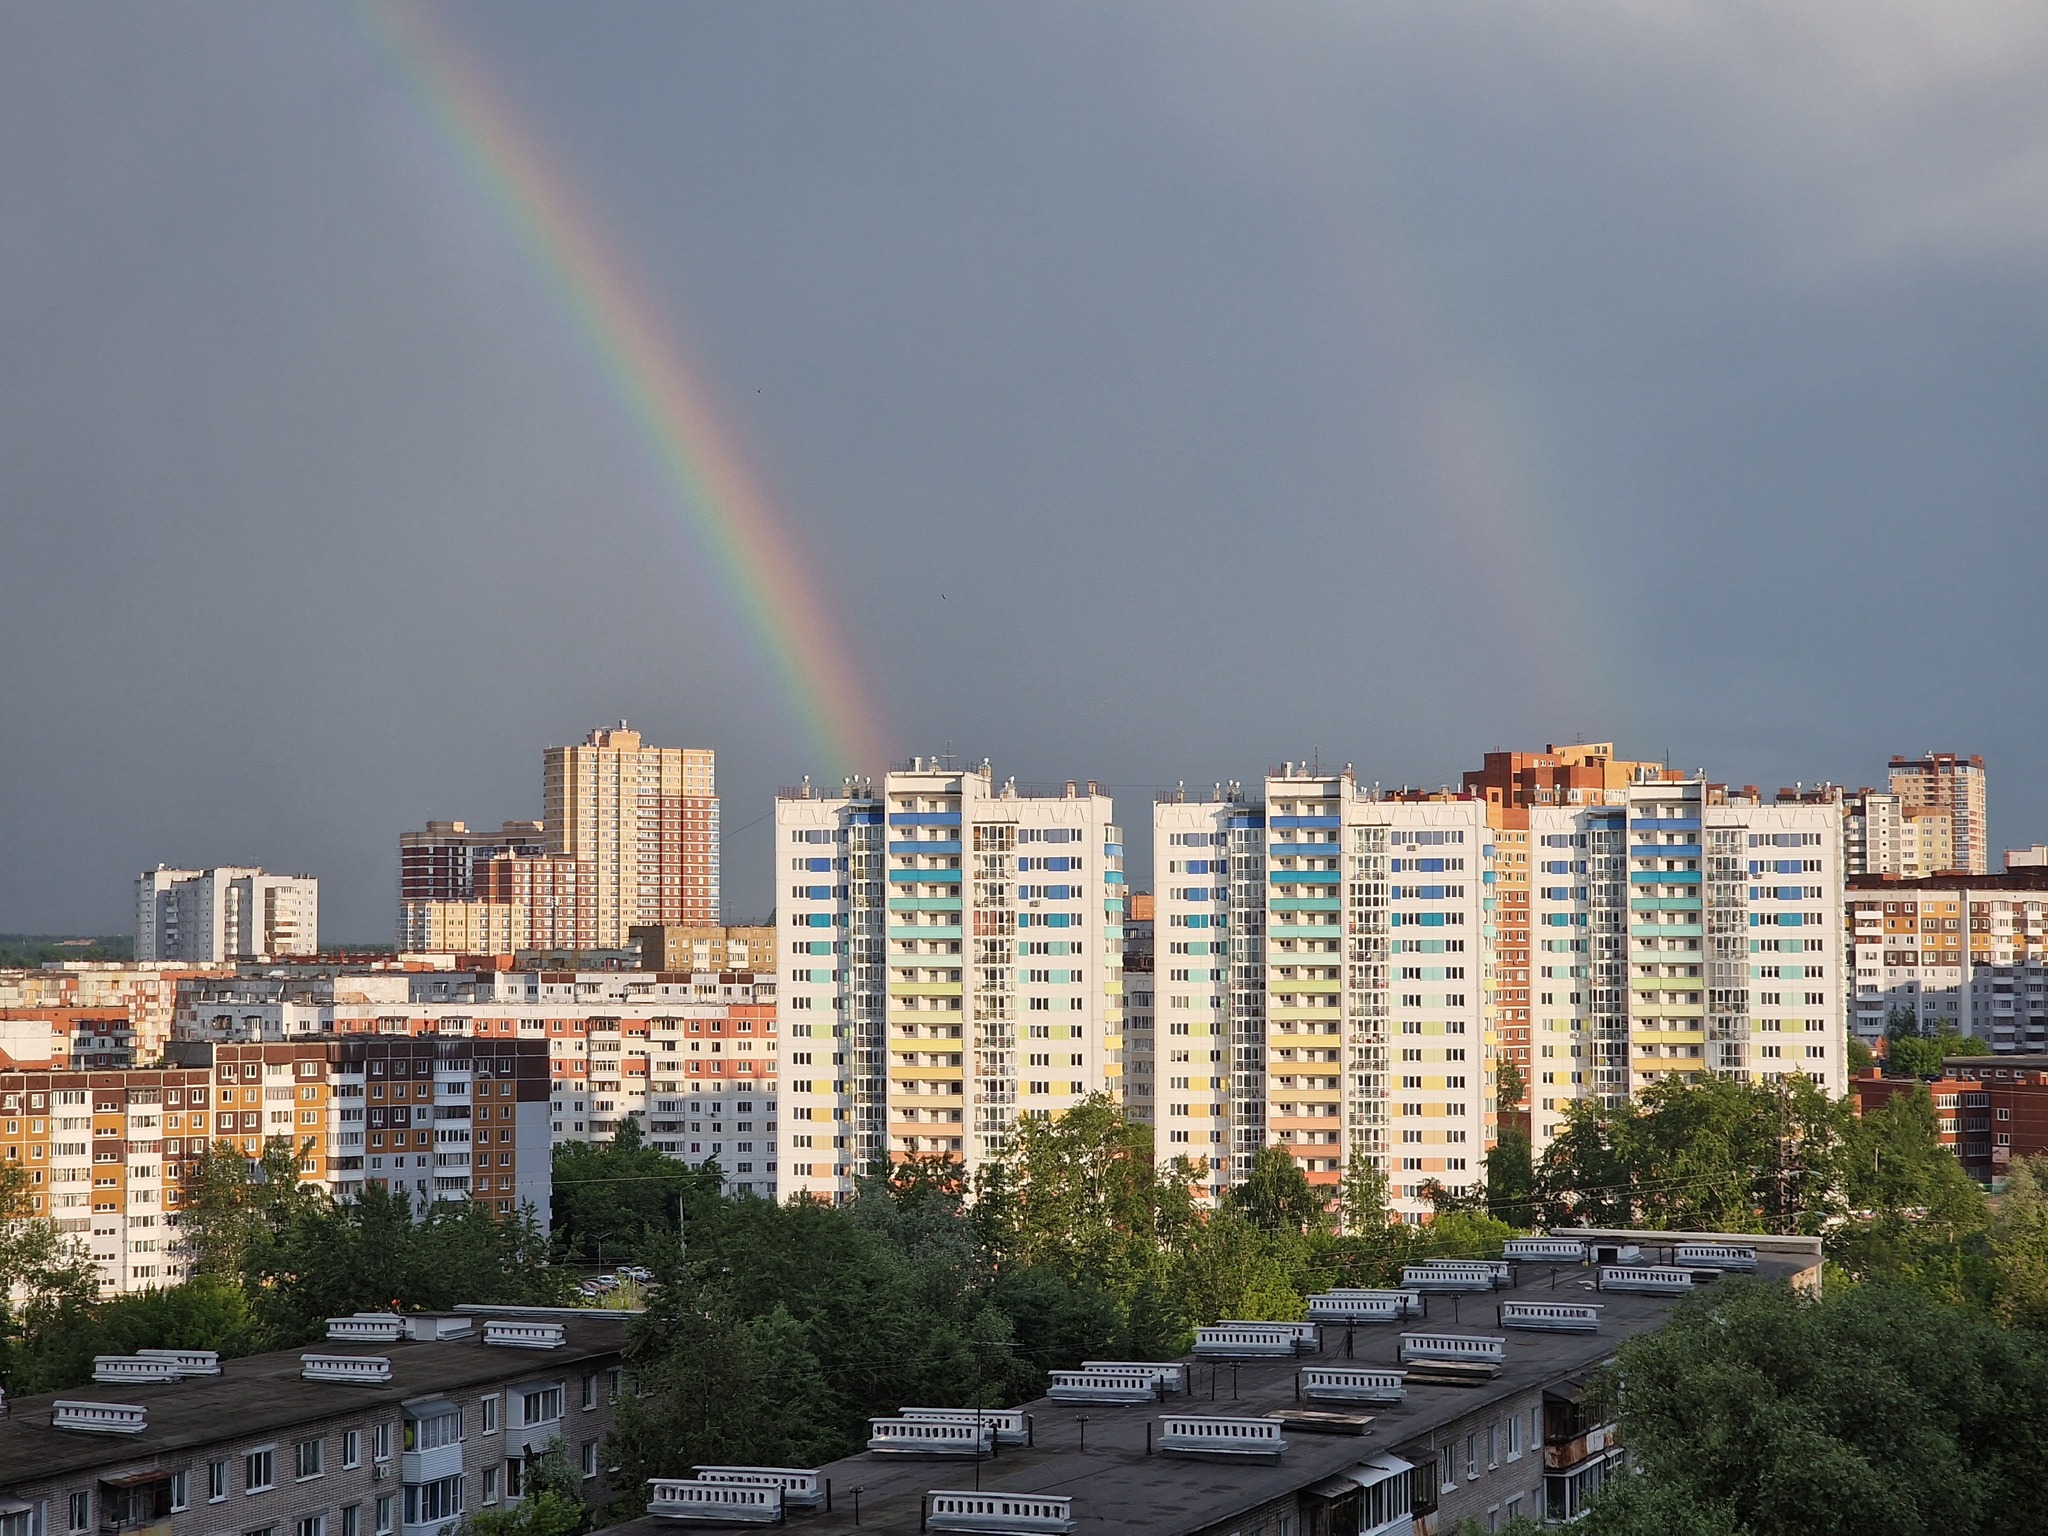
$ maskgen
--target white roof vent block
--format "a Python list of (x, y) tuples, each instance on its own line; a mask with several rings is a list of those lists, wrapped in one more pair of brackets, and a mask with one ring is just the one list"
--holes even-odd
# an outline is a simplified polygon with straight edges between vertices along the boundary
[(52, 1428), (99, 1433), (128, 1434), (141, 1433), (147, 1426), (146, 1411), (143, 1406), (74, 1400), (57, 1400), (52, 1404)]
[(326, 1322), (326, 1337), (331, 1341), (390, 1343), (399, 1341), (405, 1335), (405, 1321), (395, 1314), (371, 1313), (342, 1318), (329, 1318)]
[(392, 1378), (390, 1359), (385, 1357), (315, 1354), (301, 1354), (302, 1379), (350, 1385), (376, 1385), (389, 1383)]
[(484, 1323), (483, 1341), (486, 1346), (553, 1350), (562, 1346), (566, 1337), (565, 1325), (561, 1322), (539, 1321), (520, 1319), (489, 1319)]

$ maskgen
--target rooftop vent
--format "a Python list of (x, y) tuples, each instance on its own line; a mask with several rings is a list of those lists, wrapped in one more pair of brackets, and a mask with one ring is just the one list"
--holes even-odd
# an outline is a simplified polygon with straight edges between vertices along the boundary
[(784, 1506), (795, 1509), (816, 1510), (824, 1504), (824, 1490), (820, 1473), (816, 1469), (734, 1466), (699, 1466), (694, 1469), (697, 1482), (771, 1487), (780, 1489)]
[(1693, 1275), (1691, 1270), (1658, 1266), (1636, 1266), (1612, 1265), (1601, 1268), (1597, 1286), (1602, 1292), (1662, 1295), (1688, 1295), (1693, 1289)]
[(326, 1319), (326, 1336), (331, 1341), (344, 1341), (390, 1343), (399, 1341), (406, 1333), (405, 1320), (394, 1314), (382, 1313), (365, 1313), (347, 1317)]
[(146, 1412), (144, 1406), (73, 1400), (57, 1400), (52, 1404), (52, 1428), (99, 1433), (126, 1434), (140, 1433), (147, 1427)]
[(1148, 1372), (1156, 1374), (1165, 1390), (1171, 1392), (1186, 1391), (1186, 1367), (1180, 1362), (1083, 1361), (1082, 1368), (1086, 1372)]
[(1588, 1255), (1585, 1243), (1577, 1240), (1550, 1238), (1510, 1239), (1504, 1244), (1503, 1257), (1509, 1261), (1585, 1264)]
[(178, 1380), (180, 1373), (173, 1362), (135, 1356), (95, 1356), (93, 1376), (95, 1383), (163, 1383)]
[(1300, 1372), (1298, 1379), (1300, 1395), (1309, 1402), (1341, 1402), (1399, 1403), (1405, 1399), (1405, 1372), (1400, 1369), (1336, 1367), (1310, 1367)]
[(1153, 1401), (1159, 1394), (1161, 1377), (1155, 1373), (1139, 1370), (1084, 1369), (1080, 1371), (1054, 1371), (1050, 1373), (1049, 1399), (1060, 1402), (1104, 1403)]
[(1246, 1359), (1291, 1356), (1296, 1352), (1293, 1332), (1281, 1325), (1256, 1324), (1234, 1324), (1198, 1328), (1193, 1352), (1198, 1359)]
[(566, 1335), (564, 1323), (516, 1319), (488, 1319), (484, 1325), (483, 1342), (487, 1346), (553, 1350), (564, 1345)]
[(933, 1491), (924, 1495), (925, 1524), (931, 1531), (989, 1533), (993, 1536), (1066, 1536), (1076, 1530), (1070, 1496), (997, 1492)]
[(358, 1385), (388, 1384), (392, 1380), (391, 1361), (386, 1357), (317, 1354), (301, 1354), (302, 1378), (306, 1380)]
[(166, 1361), (174, 1365), (180, 1377), (217, 1376), (222, 1374), (218, 1352), (209, 1350), (151, 1349), (140, 1349), (135, 1354), (140, 1358)]
[(987, 1423), (895, 1418), (871, 1419), (867, 1449), (871, 1454), (919, 1458), (974, 1457), (991, 1454), (994, 1448), (994, 1427)]
[(784, 1494), (779, 1487), (708, 1480), (650, 1479), (651, 1499), (646, 1510), (654, 1519), (709, 1524), (779, 1524), (783, 1519)]
[(1504, 1363), (1506, 1339), (1502, 1337), (1431, 1331), (1402, 1333), (1400, 1351), (1403, 1363), (1446, 1360), (1497, 1365)]
[(1277, 1459), (1288, 1449), (1278, 1419), (1181, 1416), (1162, 1417), (1159, 1449), (1165, 1453), (1234, 1459)]
[(1424, 1264), (1405, 1266), (1402, 1273), (1403, 1288), (1443, 1293), (1488, 1291), (1510, 1282), (1510, 1268), (1506, 1262), (1474, 1261), (1432, 1261)]
[(1600, 1320), (1601, 1304), (1582, 1301), (1547, 1301), (1509, 1300), (1501, 1304), (1499, 1320), (1502, 1327), (1511, 1329), (1564, 1332), (1598, 1332)]
[(1408, 1315), (1407, 1300), (1409, 1293), (1398, 1291), (1376, 1292), (1326, 1293), (1308, 1296), (1307, 1303), (1310, 1320), (1314, 1322), (1347, 1324), (1397, 1321)]
[(1030, 1418), (1021, 1408), (1000, 1409), (988, 1408), (931, 1408), (905, 1407), (898, 1410), (901, 1419), (988, 1425), (994, 1428), (997, 1440), (1004, 1444), (1022, 1445), (1031, 1443), (1032, 1429)]

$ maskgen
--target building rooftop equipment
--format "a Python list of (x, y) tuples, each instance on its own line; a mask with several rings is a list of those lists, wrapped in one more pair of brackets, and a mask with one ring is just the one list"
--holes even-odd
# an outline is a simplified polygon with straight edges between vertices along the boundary
[[(1277, 1510), (1329, 1509), (1332, 1501), (1363, 1500), (1357, 1529), (1373, 1531), (1406, 1510), (1411, 1469), (1448, 1466), (1455, 1432), (1458, 1475), (1416, 1490), (1447, 1531), (1492, 1489), (1508, 1486), (1487, 1477), (1465, 1484), (1463, 1438), (1477, 1417), (1508, 1401), (1577, 1402), (1589, 1377), (1629, 1338), (1661, 1327), (1680, 1298), (1664, 1294), (1596, 1293), (1593, 1274), (1563, 1268), (1554, 1275), (1524, 1270), (1512, 1290), (1466, 1309), (1491, 1328), (1494, 1301), (1597, 1301), (1601, 1307), (1598, 1333), (1500, 1329), (1500, 1363), (1474, 1367), (1434, 1360), (1406, 1368), (1398, 1400), (1368, 1403), (1296, 1401), (1310, 1370), (1401, 1372), (1398, 1335), (1391, 1330), (1324, 1325), (1321, 1355), (1299, 1358), (1288, 1344), (1266, 1355), (1179, 1360), (1187, 1395), (1169, 1400), (1187, 1416), (1270, 1421), (1286, 1449), (1266, 1456), (1162, 1454), (1159, 1401), (1081, 1402), (1044, 1399), (1020, 1405), (1035, 1425), (1032, 1445), (986, 1447), (977, 1468), (980, 1496), (1070, 1496), (1077, 1526), (1129, 1536), (1192, 1536), (1250, 1528)], [(909, 1456), (860, 1454), (816, 1469), (836, 1489), (831, 1509), (789, 1518), (806, 1536), (916, 1536), (932, 1490), (931, 1467)], [(1760, 1277), (1806, 1288), (1817, 1284), (1821, 1254), (1818, 1239), (1601, 1231), (1549, 1234), (1609, 1249), (1698, 1240), (1756, 1246)], [(1604, 1432), (1527, 1448), (1528, 1485), (1543, 1489), (1547, 1457), (1610, 1455)], [(1317, 1410), (1368, 1428), (1367, 1434), (1310, 1431), (1301, 1416)], [(658, 1536), (667, 1522), (641, 1518), (602, 1536)], [(1448, 1324), (1449, 1307), (1432, 1300), (1429, 1332), (1463, 1333)], [(1475, 1386), (1430, 1376), (1458, 1370), (1486, 1372)], [(1446, 1481), (1470, 1492), (1442, 1493)], [(857, 1525), (851, 1495), (860, 1488)]]

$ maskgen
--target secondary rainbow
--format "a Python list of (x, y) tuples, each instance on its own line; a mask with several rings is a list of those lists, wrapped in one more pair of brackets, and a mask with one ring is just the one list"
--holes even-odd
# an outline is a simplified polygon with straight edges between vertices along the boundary
[(547, 283), (643, 440), (666, 494), (693, 526), (743, 626), (778, 681), (806, 745), (833, 771), (883, 767), (882, 736), (871, 692), (822, 591), (806, 572), (794, 540), (747, 466), (736, 437), (721, 421), (709, 390), (689, 368), (651, 301), (628, 278), (627, 269), (498, 89), (416, 8), (372, 0), (362, 10), (400, 64), (450, 148)]

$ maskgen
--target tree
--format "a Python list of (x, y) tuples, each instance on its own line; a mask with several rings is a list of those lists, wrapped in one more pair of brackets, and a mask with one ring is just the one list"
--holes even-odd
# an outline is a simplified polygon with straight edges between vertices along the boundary
[(1758, 1536), (1900, 1536), (1936, 1529), (1968, 1535), (2038, 1530), (2038, 1467), (2048, 1440), (2048, 1342), (1943, 1305), (1920, 1291), (1889, 1284), (1847, 1289), (1817, 1301), (1780, 1285), (1728, 1280), (1703, 1299), (1680, 1308), (1663, 1329), (1625, 1343), (1611, 1387), (1640, 1478), (1619, 1479), (1597, 1499), (1587, 1529), (1596, 1536), (1643, 1536), (1668, 1530)]
[(1498, 1066), (1496, 1082), (1496, 1098), (1499, 1109), (1504, 1112), (1512, 1110), (1523, 1104), (1526, 1092), (1526, 1079), (1518, 1064), (1503, 1059)]
[(639, 1256), (645, 1262), (651, 1244), (672, 1241), (690, 1209), (720, 1198), (721, 1173), (712, 1162), (693, 1167), (644, 1144), (635, 1117), (623, 1117), (611, 1142), (600, 1144), (566, 1143), (554, 1148), (552, 1223), (559, 1252), (589, 1262), (619, 1261)]
[(557, 1439), (538, 1455), (524, 1459), (521, 1496), (498, 1509), (481, 1509), (466, 1515), (455, 1528), (455, 1536), (577, 1536), (589, 1526), (591, 1513), (583, 1498), (581, 1476), (571, 1468), (561, 1442)]
[(1511, 1226), (1526, 1230), (1534, 1225), (1535, 1176), (1530, 1140), (1519, 1131), (1503, 1130), (1494, 1148), (1489, 1149), (1485, 1161), (1485, 1202), (1488, 1213)]
[(1355, 1145), (1348, 1157), (1339, 1185), (1337, 1208), (1342, 1230), (1349, 1236), (1377, 1232), (1387, 1227), (1390, 1217), (1388, 1176), (1370, 1155)]
[(1229, 1197), (1234, 1207), (1254, 1224), (1269, 1232), (1289, 1231), (1304, 1234), (1328, 1226), (1328, 1201), (1310, 1185), (1298, 1161), (1282, 1146), (1270, 1145), (1259, 1148), (1244, 1181), (1232, 1190)]

